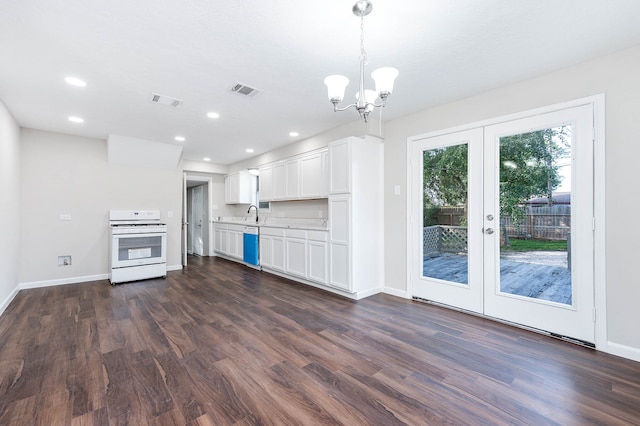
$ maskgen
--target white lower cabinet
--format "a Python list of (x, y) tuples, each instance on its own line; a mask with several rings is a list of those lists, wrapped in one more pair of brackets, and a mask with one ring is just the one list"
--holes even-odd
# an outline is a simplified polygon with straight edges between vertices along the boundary
[(307, 238), (305, 230), (292, 229), (287, 229), (285, 232), (285, 251), (286, 255), (285, 272), (289, 274), (303, 278), (307, 277), (306, 259), (307, 255)]
[(328, 258), (328, 242), (327, 244), (328, 235), (328, 231), (308, 231), (307, 244), (307, 273), (308, 271), (307, 277), (309, 280), (323, 284), (327, 284)]
[(261, 266), (267, 268), (271, 268), (273, 263), (273, 258), (272, 237), (261, 234), (259, 237), (259, 260)]
[(214, 252), (233, 258), (241, 260), (243, 259), (243, 227), (244, 226), (220, 223), (216, 223), (214, 227)]
[(219, 224), (215, 224), (214, 229), (214, 251), (219, 253), (223, 253), (227, 251), (228, 234), (227, 230), (226, 225)]
[(305, 279), (317, 283), (326, 285), (328, 280), (328, 231), (320, 230), (308, 230), (261, 227), (260, 234), (260, 263), (263, 268), (280, 272), (290, 276)]
[(272, 269), (283, 272), (285, 269), (285, 246), (284, 237), (273, 237), (272, 244), (273, 254)]
[(272, 228), (262, 227), (260, 230), (260, 263), (262, 267), (282, 272), (284, 272), (285, 247), (284, 246), (284, 229), (278, 228)]
[(228, 256), (238, 259), (243, 259), (243, 227), (234, 225), (229, 225), (228, 235), (229, 239), (229, 247)]
[(341, 195), (331, 196), (329, 200), (329, 214), (331, 222), (330, 240), (330, 268), (328, 285), (346, 290), (351, 290), (352, 286), (350, 266), (351, 266), (351, 197), (349, 194)]

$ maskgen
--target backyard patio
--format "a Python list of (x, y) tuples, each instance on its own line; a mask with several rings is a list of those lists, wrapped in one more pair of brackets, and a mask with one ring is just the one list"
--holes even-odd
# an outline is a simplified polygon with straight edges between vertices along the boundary
[[(571, 270), (568, 266), (567, 251), (529, 251), (515, 252), (503, 251), (500, 255), (500, 292), (570, 305), (572, 301)], [(436, 225), (424, 228), (423, 249), (423, 276), (443, 280), (468, 284), (468, 263), (466, 233), (466, 227)]]
[[(500, 284), (501, 292), (570, 305), (572, 301), (571, 294), (571, 273), (566, 264), (566, 253), (560, 252), (517, 252), (513, 253), (502, 253), (500, 261)], [(423, 264), (423, 275), (427, 277), (467, 284), (468, 259), (467, 254), (441, 253), (424, 259)], [(560, 265), (564, 257), (564, 266)]]

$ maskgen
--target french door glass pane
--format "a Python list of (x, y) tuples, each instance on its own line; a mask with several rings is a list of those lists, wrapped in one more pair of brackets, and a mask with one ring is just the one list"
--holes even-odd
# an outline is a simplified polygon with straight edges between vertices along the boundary
[(508, 294), (572, 305), (571, 259), (570, 255), (571, 239), (571, 143), (572, 129), (570, 124), (532, 132), (500, 137), (499, 182), (500, 204), (500, 292)]
[(468, 189), (468, 143), (423, 151), (423, 245), (423, 276), (468, 285), (468, 230), (467, 225)]

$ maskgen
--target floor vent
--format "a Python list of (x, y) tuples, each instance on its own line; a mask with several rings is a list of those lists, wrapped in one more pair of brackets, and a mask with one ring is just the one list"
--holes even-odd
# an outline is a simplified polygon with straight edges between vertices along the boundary
[(151, 102), (174, 107), (179, 107), (183, 104), (183, 100), (178, 99), (153, 93), (152, 94)]
[(241, 83), (236, 83), (235, 85), (231, 87), (230, 92), (240, 95), (248, 97), (253, 97), (257, 95), (263, 91), (243, 84)]

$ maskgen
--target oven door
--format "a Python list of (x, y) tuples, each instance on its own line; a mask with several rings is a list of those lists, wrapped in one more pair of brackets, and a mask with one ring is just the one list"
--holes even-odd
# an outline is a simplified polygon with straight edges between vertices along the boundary
[(138, 234), (112, 234), (111, 259), (111, 268), (117, 268), (162, 263), (166, 263), (166, 233), (142, 233)]

